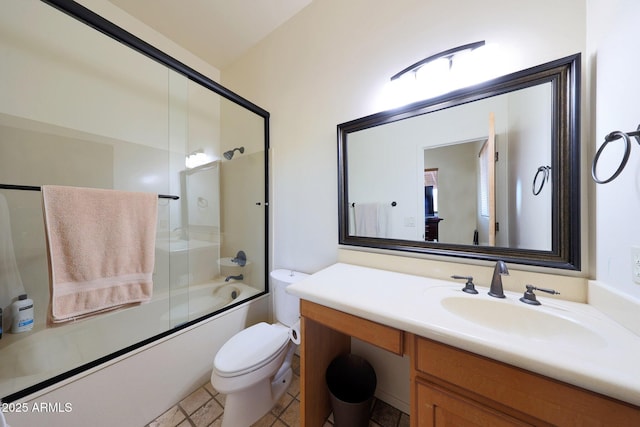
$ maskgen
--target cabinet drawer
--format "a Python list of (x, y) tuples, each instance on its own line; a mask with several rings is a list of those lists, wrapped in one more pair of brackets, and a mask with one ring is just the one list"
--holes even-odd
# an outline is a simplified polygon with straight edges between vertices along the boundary
[(397, 329), (342, 312), (331, 308), (310, 302), (305, 300), (301, 300), (301, 315), (324, 325), (339, 332), (359, 339), (399, 355), (403, 355), (403, 332)]
[(451, 427), (474, 426), (508, 427), (521, 426), (532, 426), (517, 419), (457, 395), (447, 390), (425, 382), (416, 382), (416, 397), (418, 404), (418, 427)]
[(474, 400), (493, 401), (530, 415), (545, 422), (558, 425), (595, 425), (640, 426), (640, 408), (629, 404), (506, 364), (427, 339), (416, 337), (414, 370), (432, 376), (469, 391), (474, 396)]

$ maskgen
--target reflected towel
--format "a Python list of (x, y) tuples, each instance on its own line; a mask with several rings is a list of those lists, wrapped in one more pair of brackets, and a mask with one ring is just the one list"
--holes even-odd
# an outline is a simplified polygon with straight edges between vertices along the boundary
[(50, 324), (68, 321), (135, 303), (147, 302), (151, 298), (155, 252), (154, 248), (157, 216), (157, 194), (56, 186), (42, 186), (45, 228), (50, 274), (50, 290), (51, 296), (48, 320)]
[(354, 209), (355, 231), (355, 236), (366, 237), (387, 237), (390, 225), (390, 208), (388, 205), (379, 203), (356, 203)]
[(377, 237), (386, 238), (391, 236), (391, 224), (392, 206), (388, 203), (379, 203), (378, 208)]
[(5, 196), (0, 193), (0, 308), (2, 308), (3, 320), (2, 324), (7, 331), (11, 325), (11, 312), (9, 308), (11, 304), (20, 294), (26, 294), (17, 265), (12, 238), (8, 205)]
[(355, 233), (356, 236), (365, 237), (377, 237), (378, 208), (376, 203), (356, 203), (354, 207)]

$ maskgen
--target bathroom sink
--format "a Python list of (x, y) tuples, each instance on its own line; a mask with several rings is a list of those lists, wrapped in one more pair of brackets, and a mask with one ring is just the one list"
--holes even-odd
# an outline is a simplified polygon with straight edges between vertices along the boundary
[(562, 306), (562, 302), (537, 306), (530, 306), (519, 301), (520, 294), (507, 292), (507, 299), (497, 299), (486, 295), (486, 290), (477, 295), (468, 295), (457, 289), (447, 288), (433, 288), (427, 292), (430, 309), (441, 318), (448, 316), (450, 320), (463, 322), (462, 332), (471, 333), (480, 327), (482, 333), (497, 334), (510, 338), (528, 340), (534, 345), (546, 342), (559, 343), (563, 346), (576, 346), (580, 348), (601, 348), (607, 345), (607, 340), (589, 326), (589, 322), (582, 321), (581, 316)]

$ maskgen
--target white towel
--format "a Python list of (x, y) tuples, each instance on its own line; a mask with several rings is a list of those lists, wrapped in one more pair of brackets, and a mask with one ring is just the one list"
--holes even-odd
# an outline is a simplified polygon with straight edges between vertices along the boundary
[(50, 272), (50, 286), (51, 296), (48, 320), (50, 324), (73, 320), (135, 303), (147, 302), (152, 296), (152, 275), (154, 267), (156, 222), (157, 218), (157, 194), (56, 186), (42, 186), (42, 194)]
[(5, 196), (0, 193), (0, 304), (3, 314), (3, 329), (8, 329), (11, 324), (11, 317), (9, 307), (14, 300), (20, 295), (26, 293), (17, 265), (12, 238), (8, 205)]
[(389, 233), (390, 223), (390, 205), (379, 203), (356, 203), (354, 209), (355, 235), (362, 237), (387, 237)]
[(392, 210), (392, 206), (388, 203), (379, 203), (378, 206), (377, 236), (377, 237), (386, 238), (391, 236), (391, 226)]
[(378, 208), (376, 203), (356, 203), (354, 209), (355, 231), (355, 235), (361, 237), (377, 237)]

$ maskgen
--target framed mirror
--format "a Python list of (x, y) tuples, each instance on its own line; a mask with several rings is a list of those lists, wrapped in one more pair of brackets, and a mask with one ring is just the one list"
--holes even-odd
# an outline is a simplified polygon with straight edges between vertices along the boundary
[(580, 56), (577, 54), (431, 99), (354, 120), (338, 125), (339, 244), (345, 245), (487, 260), (502, 260), (513, 263), (574, 270), (580, 269)]

